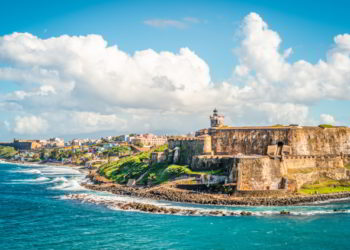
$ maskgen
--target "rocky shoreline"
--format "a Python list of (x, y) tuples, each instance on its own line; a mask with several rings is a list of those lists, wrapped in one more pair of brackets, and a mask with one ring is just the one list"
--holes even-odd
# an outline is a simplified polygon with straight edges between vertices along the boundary
[(171, 183), (149, 188), (139, 188), (129, 187), (113, 183), (100, 176), (95, 171), (90, 171), (88, 176), (94, 184), (83, 184), (86, 188), (97, 191), (104, 191), (119, 195), (124, 195), (134, 197), (140, 197), (155, 200), (163, 200), (176, 202), (212, 205), (217, 205), (232, 206), (236, 205), (251, 206), (283, 206), (300, 205), (308, 203), (323, 202), (338, 199), (350, 198), (350, 192), (344, 192), (328, 194), (304, 195), (289, 194), (284, 196), (256, 197), (227, 195), (223, 194), (216, 194), (200, 193), (188, 190), (178, 189), (175, 185)]
[[(252, 212), (244, 211), (236, 211), (218, 210), (214, 210), (206, 209), (208, 210), (203, 210), (192, 208), (166, 207), (147, 203), (137, 202), (124, 202), (109, 200), (101, 200), (87, 194), (71, 194), (65, 196), (65, 199), (79, 200), (85, 202), (106, 206), (112, 209), (124, 210), (144, 212), (149, 213), (178, 215), (195, 216), (249, 216), (254, 214)], [(281, 210), (280, 214), (286, 215), (290, 213)]]

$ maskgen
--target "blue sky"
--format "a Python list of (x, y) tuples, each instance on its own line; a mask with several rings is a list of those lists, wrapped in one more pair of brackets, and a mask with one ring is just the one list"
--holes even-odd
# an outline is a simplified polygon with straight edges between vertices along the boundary
[[(132, 55), (137, 51), (151, 49), (157, 52), (165, 51), (176, 53), (182, 48), (188, 48), (206, 63), (210, 71), (211, 83), (220, 83), (224, 81), (241, 86), (246, 84), (235, 80), (232, 75), (240, 59), (232, 50), (241, 46), (242, 37), (239, 32), (245, 17), (254, 11), (268, 24), (268, 28), (277, 32), (282, 40), (279, 49), (283, 51), (288, 48), (292, 48), (293, 52), (288, 58), (289, 64), (302, 60), (315, 64), (321, 59), (326, 61), (326, 55), (334, 46), (334, 36), (349, 33), (350, 23), (348, 12), (350, 5), (347, 1), (290, 1), (166, 1), (91, 1), (84, 0), (66, 1), (13, 1), (2, 1), (0, 12), (0, 36), (10, 35), (14, 32), (29, 33), (43, 40), (64, 35), (75, 36), (85, 36), (91, 34), (99, 34), (110, 46), (117, 45), (120, 50)], [(349, 115), (347, 111), (349, 100), (342, 97), (321, 97), (314, 100), (303, 100), (302, 104), (308, 107), (308, 118), (305, 123), (318, 123), (322, 114), (330, 115), (341, 125), (349, 125)], [(6, 124), (12, 124), (16, 117), (35, 116), (47, 111), (33, 107), (24, 111), (2, 112), (0, 118)], [(4, 95), (17, 91), (29, 91), (32, 87), (7, 79), (0, 79), (0, 93)], [(168, 131), (183, 132), (199, 128), (194, 126), (208, 126), (204, 122), (208, 117), (204, 117), (182, 130), (172, 128)], [(26, 132), (18, 134), (9, 128), (8, 132), (1, 134), (2, 139), (8, 139), (15, 136), (34, 137), (39, 135)], [(87, 134), (112, 133), (123, 132), (128, 129), (113, 130), (109, 129), (106, 131), (87, 130)], [(234, 113), (228, 114), (228, 121), (237, 123), (254, 122), (250, 119), (237, 121)], [(63, 132), (59, 135), (69, 138), (79, 136), (77, 132)], [(20, 67), (4, 59), (0, 61), (0, 66)], [(131, 117), (119, 110), (117, 116), (127, 120)], [(50, 136), (58, 132), (45, 128), (45, 135)], [(169, 21), (160, 25), (150, 25), (151, 21)], [(154, 129), (158, 131), (167, 131), (166, 125)], [(230, 105), (222, 105), (225, 112)], [(73, 109), (85, 111), (81, 106)], [(144, 133), (144, 128), (134, 127)], [(165, 110), (155, 112), (164, 115)], [(116, 110), (125, 106), (118, 104)], [(56, 110), (53, 105), (48, 111)], [(294, 99), (287, 102), (294, 103)], [(21, 105), (31, 106), (27, 103)]]
[[(230, 1), (105, 1), (80, 0), (44, 1), (17, 1), (2, 1), (0, 13), (0, 22), (6, 25), (1, 25), (0, 30), (1, 35), (17, 32), (29, 32), (42, 38), (66, 34), (73, 35), (100, 34), (111, 44), (116, 44), (125, 51), (132, 53), (137, 50), (151, 48), (157, 51), (166, 50), (175, 52), (182, 47), (189, 47), (201, 56), (211, 67), (213, 80), (224, 80), (229, 76), (236, 61), (231, 52), (236, 45), (235, 32), (244, 16), (251, 12), (258, 12), (269, 25), (280, 33), (283, 38), (283, 47), (295, 47), (295, 53), (290, 60), (305, 59), (314, 62), (324, 57), (327, 50), (332, 44), (333, 37), (338, 34), (349, 32), (350, 26), (350, 20), (347, 12), (350, 5), (349, 1), (336, 1), (331, 4), (327, 1), (299, 1)], [(157, 18), (180, 20), (185, 17), (196, 17), (202, 22), (185, 29), (168, 28), (162, 29), (156, 29), (143, 25), (145, 20)]]

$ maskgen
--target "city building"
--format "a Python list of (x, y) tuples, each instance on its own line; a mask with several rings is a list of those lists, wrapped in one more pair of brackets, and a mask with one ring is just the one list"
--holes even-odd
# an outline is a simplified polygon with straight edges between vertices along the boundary
[(135, 136), (132, 140), (131, 142), (136, 145), (151, 146), (156, 146), (163, 145), (167, 143), (167, 137), (165, 136), (159, 136), (147, 133), (148, 134), (143, 134)]

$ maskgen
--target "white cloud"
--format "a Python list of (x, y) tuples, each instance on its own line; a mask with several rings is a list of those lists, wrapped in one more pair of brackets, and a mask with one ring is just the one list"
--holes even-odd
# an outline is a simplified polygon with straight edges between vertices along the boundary
[(19, 116), (15, 118), (15, 122), (14, 127), (13, 129), (15, 133), (22, 134), (36, 134), (45, 133), (48, 128), (48, 124), (46, 120), (40, 117), (32, 115), (33, 116), (22, 116), (24, 117)]
[[(254, 12), (245, 17), (241, 28), (242, 40), (240, 47), (236, 51), (240, 62), (235, 71), (239, 78), (243, 68), (251, 74), (249, 80), (254, 79), (261, 88), (266, 88), (270, 96), (275, 95), (276, 100), (281, 101), (287, 101), (306, 104), (312, 102), (316, 102), (322, 99), (341, 99), (350, 100), (350, 96), (347, 94), (350, 90), (350, 35), (346, 34), (334, 37), (334, 48), (328, 52), (326, 61), (320, 60), (315, 65), (303, 60), (292, 63), (286, 61), (287, 57), (293, 52), (291, 48), (284, 51), (280, 52), (280, 48), (282, 40), (278, 33), (270, 29), (260, 16)], [(285, 93), (279, 95), (276, 93)]]
[(321, 123), (324, 124), (328, 124), (332, 125), (336, 124), (336, 120), (335, 119), (332, 115), (326, 114), (322, 114), (320, 115)]
[(117, 131), (126, 129), (127, 122), (125, 120), (118, 118), (115, 114), (109, 115), (105, 115), (97, 113), (91, 112), (74, 112), (70, 114), (71, 118), (71, 126), (77, 130), (73, 131), (68, 129), (67, 133), (90, 133), (99, 131), (103, 130), (107, 131), (108, 130), (112, 130)]
[[(182, 48), (176, 53), (166, 51), (158, 52), (151, 49), (136, 52), (131, 55), (121, 50), (116, 46), (109, 46), (100, 35), (74, 36), (65, 35), (46, 39), (42, 39), (27, 33), (16, 33), (0, 37), (0, 66), (0, 77), (0, 81), (10, 81), (18, 83), (20, 90), (4, 95), (0, 95), (0, 108), (10, 107), (21, 115), (12, 121), (15, 133), (30, 133), (30, 123), (42, 124), (41, 130), (54, 134), (90, 133), (107, 130), (125, 130), (142, 132), (146, 128), (162, 131), (167, 130), (184, 132), (200, 128), (207, 123), (207, 117), (215, 106), (234, 124), (239, 124), (314, 123), (309, 116), (309, 110), (317, 101), (325, 99), (350, 99), (350, 40), (349, 35), (339, 35), (334, 38), (335, 45), (327, 54), (327, 60), (314, 64), (301, 60), (290, 64), (287, 57), (293, 52), (291, 48), (284, 51), (280, 49), (282, 40), (277, 32), (271, 30), (258, 14), (252, 13), (244, 18), (241, 29), (242, 41), (235, 51), (240, 63), (233, 70), (233, 82), (212, 83), (208, 64), (194, 52), (187, 48)], [(31, 131), (42, 132), (35, 128)]]
[(185, 23), (181, 21), (168, 19), (149, 19), (151, 20), (146, 20), (145, 19), (144, 24), (154, 27), (158, 28), (175, 27), (173, 28), (183, 29), (187, 27), (186, 23)]

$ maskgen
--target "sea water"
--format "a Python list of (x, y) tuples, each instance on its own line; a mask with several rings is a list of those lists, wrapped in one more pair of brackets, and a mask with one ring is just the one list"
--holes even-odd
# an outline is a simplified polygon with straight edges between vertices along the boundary
[[(255, 216), (244, 216), (222, 217), (165, 215), (126, 211), (120, 211), (103, 206), (81, 201), (65, 199), (68, 194), (77, 193), (84, 193), (101, 198), (130, 201), (135, 199), (129, 197), (118, 196), (87, 190), (79, 184), (87, 181), (82, 173), (75, 169), (67, 167), (46, 166), (40, 165), (32, 166), (2, 163), (0, 167), (0, 249), (301, 249), (350, 249), (350, 200), (334, 201), (330, 203), (311, 204), (291, 207), (236, 207), (204, 206), (158, 201), (143, 200), (136, 199), (138, 202), (156, 203), (161, 206), (166, 206), (202, 209), (220, 209), (242, 211), (252, 211)], [(291, 211), (292, 215), (288, 216), (278, 214), (282, 210)]]

